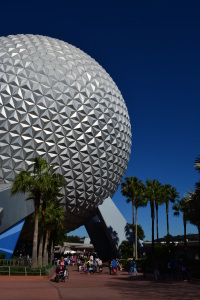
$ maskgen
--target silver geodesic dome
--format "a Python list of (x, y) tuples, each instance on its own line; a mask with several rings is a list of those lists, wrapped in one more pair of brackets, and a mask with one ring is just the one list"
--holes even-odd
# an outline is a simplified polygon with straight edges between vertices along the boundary
[(68, 220), (79, 224), (92, 213), (97, 206), (102, 203), (105, 198), (114, 194), (124, 175), (129, 159), (131, 147), (131, 128), (127, 108), (120, 92), (111, 78), (97, 62), (79, 49), (65, 42), (52, 38), (36, 35), (14, 35), (0, 38), (0, 183), (11, 182), (16, 174), (23, 169), (27, 169), (32, 162), (33, 157), (42, 156), (50, 163), (56, 163), (57, 171), (64, 175), (67, 181), (66, 200)]

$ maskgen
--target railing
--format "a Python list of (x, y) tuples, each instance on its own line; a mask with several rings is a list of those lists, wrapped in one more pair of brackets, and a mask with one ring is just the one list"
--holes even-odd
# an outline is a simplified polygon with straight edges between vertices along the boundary
[(35, 269), (35, 270), (28, 267), (23, 267), (5, 266), (0, 266), (0, 275), (9, 275), (7, 276), (16, 275), (22, 275), (26, 276), (31, 275), (35, 275), (40, 276), (45, 275), (47, 274), (46, 270), (42, 269)]
[(51, 268), (47, 269), (46, 268), (46, 272), (49, 276), (52, 272), (53, 274), (53, 272), (55, 268), (54, 264)]
[(33, 269), (31, 267), (21, 266), (0, 266), (0, 275), (6, 275), (10, 276), (12, 275), (16, 275), (31, 276), (29, 275), (36, 276), (43, 276), (50, 275), (54, 270), (55, 266), (53, 266), (49, 268), (45, 268), (45, 267)]

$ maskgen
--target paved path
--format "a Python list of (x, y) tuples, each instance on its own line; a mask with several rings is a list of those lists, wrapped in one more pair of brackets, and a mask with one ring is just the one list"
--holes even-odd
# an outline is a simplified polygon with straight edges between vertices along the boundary
[(91, 300), (114, 299), (136, 299), (153, 299), (157, 300), (162, 299), (200, 299), (200, 284), (196, 283), (191, 283), (183, 281), (174, 281), (156, 282), (150, 278), (145, 281), (140, 273), (138, 277), (130, 277), (124, 272), (118, 272), (116, 276), (109, 275), (107, 270), (105, 269), (103, 274), (93, 274), (87, 275), (82, 273), (78, 273), (75, 268), (71, 267), (70, 270), (70, 278), (65, 282), (55, 283), (50, 281), (50, 278), (46, 277), (40, 277), (30, 276), (26, 277), (18, 276), (0, 276), (0, 300), (41, 300), (45, 299), (52, 300), (66, 300), (82, 299)]

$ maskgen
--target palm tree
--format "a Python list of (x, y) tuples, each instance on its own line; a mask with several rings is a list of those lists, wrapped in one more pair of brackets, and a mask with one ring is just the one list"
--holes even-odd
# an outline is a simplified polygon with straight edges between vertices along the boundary
[(146, 197), (147, 199), (150, 203), (151, 212), (152, 226), (152, 255), (154, 255), (154, 226), (155, 212), (154, 203), (156, 198), (157, 200), (160, 196), (160, 191), (161, 185), (159, 181), (155, 179), (156, 180), (148, 180), (147, 178), (146, 183)]
[(59, 198), (63, 197), (63, 194), (60, 193), (60, 191), (65, 185), (64, 177), (61, 175), (57, 173), (53, 173), (53, 170), (54, 166), (52, 165), (50, 166), (49, 166), (47, 175), (45, 179), (46, 180), (44, 188), (41, 195), (42, 206), (41, 207), (41, 230), (39, 247), (38, 256), (38, 265), (42, 267), (42, 253), (43, 249), (44, 233), (44, 226), (46, 214), (46, 207), (49, 201), (50, 202), (54, 202)]
[[(126, 203), (132, 203), (132, 213), (133, 225), (135, 225), (134, 219), (134, 215), (135, 211), (134, 212), (135, 204), (135, 199), (141, 196), (143, 186), (144, 186), (141, 180), (140, 180), (136, 177), (131, 177), (129, 178), (125, 178), (125, 180), (126, 182), (121, 184), (121, 189), (122, 195), (126, 197), (127, 199)], [(135, 250), (135, 246), (134, 231), (133, 234), (133, 256), (134, 258), (136, 253)]]
[(200, 172), (200, 156), (198, 156), (195, 161), (194, 164), (195, 169)]
[(61, 226), (57, 226), (57, 224), (51, 228), (50, 240), (49, 244), (51, 249), (50, 248), (51, 255), (50, 260), (52, 263), (54, 255), (54, 254), (53, 250), (55, 245), (62, 245), (66, 240), (67, 239), (66, 234), (66, 229), (62, 222)]
[[(37, 267), (37, 258), (38, 236), (38, 228), (39, 208), (42, 200), (44, 201), (45, 196), (47, 192), (52, 191), (52, 176), (51, 172), (52, 168), (47, 164), (46, 160), (40, 157), (33, 158), (33, 171), (22, 171), (15, 176), (11, 190), (10, 194), (11, 196), (19, 193), (23, 193), (28, 194), (26, 200), (33, 200), (34, 202), (35, 213), (34, 214), (34, 230), (33, 239), (32, 260), (32, 267)], [(57, 174), (55, 177), (59, 175)]]
[(157, 241), (159, 237), (158, 217), (158, 209), (159, 205), (162, 205), (163, 204), (162, 195), (162, 187), (161, 183), (159, 187), (158, 185), (158, 192), (156, 194), (156, 198), (154, 199), (155, 201), (156, 218), (156, 225)]
[(145, 196), (145, 185), (142, 183), (140, 186), (140, 194), (137, 194), (139, 195), (135, 197), (135, 259), (138, 259), (137, 246), (137, 238), (138, 234), (137, 229), (138, 229), (137, 220), (137, 211), (139, 207), (143, 207), (147, 205), (147, 202)]
[(43, 251), (44, 233), (44, 222), (46, 206), (46, 203), (51, 195), (51, 174), (52, 166), (48, 166), (48, 168), (46, 174), (46, 180), (43, 192), (41, 194), (41, 202), (39, 218), (40, 226), (40, 235), (39, 244), (38, 255), (38, 259), (37, 263), (39, 267), (42, 267), (42, 257)]
[(32, 267), (37, 267), (37, 256), (38, 234), (38, 223), (39, 209), (41, 197), (41, 194), (43, 189), (44, 179), (46, 175), (47, 166), (48, 166), (45, 160), (39, 157), (37, 157), (33, 159), (33, 170), (31, 171), (22, 171), (18, 174), (15, 177), (12, 185), (10, 194), (11, 196), (20, 193), (28, 193), (28, 197), (25, 199), (28, 200), (32, 199), (34, 202), (35, 213), (34, 228), (33, 240), (32, 259)]
[(173, 187), (169, 184), (167, 184), (163, 186), (163, 191), (162, 195), (163, 197), (163, 201), (166, 205), (166, 209), (167, 225), (167, 236), (169, 236), (169, 204), (170, 202), (174, 203), (177, 197), (178, 199), (179, 195), (176, 189), (176, 188)]
[(46, 208), (45, 224), (46, 230), (46, 236), (45, 240), (44, 249), (43, 264), (46, 265), (48, 264), (48, 248), (50, 237), (51, 232), (52, 228), (56, 228), (61, 227), (62, 229), (64, 222), (65, 214), (65, 210), (61, 206), (59, 201), (57, 200), (56, 200), (52, 202), (48, 202)]
[[(196, 188), (194, 193), (191, 193), (191, 196), (192, 200), (190, 203), (190, 211), (189, 220), (192, 224), (197, 226), (198, 230), (199, 238), (199, 256), (200, 254), (200, 216), (200, 181), (198, 181), (195, 185)], [(195, 169), (199, 172), (200, 172), (200, 156), (198, 156), (195, 161), (194, 164)]]
[(179, 216), (181, 211), (183, 213), (183, 217), (184, 233), (184, 249), (186, 249), (186, 227), (188, 219), (189, 206), (189, 202), (191, 199), (190, 195), (186, 195), (188, 196), (182, 198), (181, 200), (177, 200), (177, 201), (172, 207), (174, 211), (174, 216)]
[[(200, 254), (200, 216), (200, 189), (198, 188), (196, 188), (195, 192), (191, 193), (193, 192), (190, 193), (191, 200), (189, 201), (188, 218), (189, 222), (194, 225), (197, 226), (198, 230), (199, 240), (199, 256)], [(195, 185), (197, 186), (200, 184), (198, 183)]]

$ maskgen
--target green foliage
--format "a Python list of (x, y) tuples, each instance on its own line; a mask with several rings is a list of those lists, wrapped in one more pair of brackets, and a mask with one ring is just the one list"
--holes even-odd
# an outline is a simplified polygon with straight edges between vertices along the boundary
[[(47, 269), (46, 267), (38, 268), (25, 267), (19, 266), (12, 266), (14, 267), (10, 267), (10, 275), (14, 275), (19, 276), (23, 275), (34, 276), (40, 276), (40, 275), (44, 276), (48, 274)], [(5, 266), (0, 268), (0, 275), (8, 275), (9, 273), (9, 268)]]
[[(134, 225), (135, 223), (137, 227), (137, 209), (142, 206), (145, 206), (146, 204), (144, 190), (145, 192), (145, 187), (141, 180), (140, 180), (136, 177), (132, 177), (128, 178), (124, 178), (126, 182), (121, 184), (121, 194), (127, 198), (127, 203), (131, 202), (132, 204), (132, 219)], [(136, 256), (137, 259), (137, 242), (135, 245), (135, 239), (133, 235), (132, 242), (133, 240), (133, 256)], [(134, 216), (135, 212), (135, 208), (136, 210), (136, 221)], [(137, 229), (135, 232), (136, 235), (137, 231)], [(133, 233), (134, 234), (134, 230)]]
[(124, 266), (123, 267), (124, 272), (125, 271), (129, 271), (129, 267), (130, 261), (129, 261), (126, 259), (120, 259), (119, 261), (120, 265)]
[(189, 206), (187, 216), (187, 218), (191, 224), (195, 225), (199, 230), (200, 228), (200, 189), (196, 189), (195, 193), (191, 193), (191, 200), (189, 202)]
[(162, 196), (163, 201), (165, 202), (168, 207), (169, 203), (170, 202), (174, 203), (175, 201), (179, 196), (178, 192), (177, 192), (176, 188), (173, 187), (169, 184), (165, 184), (167, 185), (162, 186), (163, 191)]
[[(137, 235), (140, 240), (144, 240), (145, 236), (144, 231), (141, 225), (139, 223), (137, 226)], [(135, 232), (135, 224), (133, 228), (134, 230)]]
[(155, 247), (154, 252), (155, 250), (155, 255), (156, 259), (158, 259), (162, 261), (165, 261), (167, 263), (170, 259), (174, 257), (176, 249), (175, 246), (175, 244), (171, 242), (170, 243), (162, 244), (156, 244)]
[(45, 217), (44, 222), (46, 227), (52, 227), (50, 228), (56, 227), (56, 229), (59, 227), (63, 227), (64, 220), (65, 216), (65, 211), (63, 207), (61, 206), (59, 201), (54, 200), (54, 202), (47, 202), (45, 213)]
[[(151, 218), (154, 219), (155, 217), (154, 202), (159, 201), (159, 200), (161, 197), (161, 185), (159, 181), (155, 179), (156, 180), (151, 180), (147, 179), (146, 182), (146, 197), (149, 202), (150, 202), (151, 212)], [(152, 232), (154, 229), (155, 228), (152, 228)]]
[(121, 244), (120, 247), (119, 247), (122, 254), (122, 258), (129, 258), (133, 256), (133, 244), (129, 242), (124, 240)]
[(180, 200), (176, 200), (178, 201), (173, 205), (172, 209), (174, 210), (174, 214), (175, 216), (179, 216), (180, 212), (184, 213), (183, 214), (183, 220), (187, 221), (189, 216), (189, 203), (191, 199), (190, 195), (188, 195), (184, 197)]
[[(137, 265), (137, 270), (140, 271), (138, 270), (142, 271), (145, 265), (145, 268), (152, 269), (152, 261), (147, 258), (143, 258), (141, 259), (135, 260)], [(130, 260), (122, 258), (123, 259), (119, 259), (120, 266), (121, 265), (122, 265), (124, 270), (128, 272), (129, 270), (130, 264)]]
[(71, 243), (81, 243), (81, 240), (79, 236), (75, 236), (71, 235), (73, 236), (66, 236), (65, 241)]
[(66, 228), (63, 226), (55, 226), (57, 227), (53, 227), (51, 231), (51, 234), (50, 238), (52, 242), (53, 240), (53, 245), (63, 245), (64, 242), (66, 242)]
[(18, 264), (18, 259), (11, 259), (9, 260), (5, 259), (1, 259), (0, 264), (2, 266), (14, 266)]
[(0, 253), (0, 259), (5, 259), (6, 255), (5, 253)]
[[(126, 237), (128, 241), (132, 241), (133, 237), (133, 232), (135, 232), (135, 225), (128, 223), (127, 222), (125, 229), (125, 231)], [(137, 227), (137, 235), (139, 239), (144, 240), (145, 236), (144, 231), (141, 225), (138, 224)]]
[(50, 208), (47, 208), (47, 203), (55, 204), (56, 208), (54, 208), (54, 216), (58, 217), (56, 213), (58, 205), (54, 203), (63, 196), (60, 191), (65, 185), (65, 181), (63, 176), (54, 172), (54, 166), (47, 163), (46, 160), (40, 157), (33, 158), (33, 164), (31, 167), (31, 171), (22, 171), (15, 176), (13, 184), (10, 192), (11, 196), (20, 193), (28, 193), (26, 200), (33, 200), (35, 208), (34, 221), (33, 249), (32, 252), (32, 266), (37, 266), (37, 257), (38, 235), (38, 221), (39, 207), (42, 206), (42, 218), (41, 225), (43, 231), (44, 229), (44, 225), (48, 228), (50, 221), (52, 224), (57, 223), (52, 218), (52, 213), (46, 213), (46, 208), (50, 210)]
[[(127, 199), (127, 203), (135, 201), (136, 203), (134, 203), (136, 206), (137, 201), (139, 203), (140, 202), (142, 193), (145, 187), (141, 180), (137, 180), (139, 179), (136, 177), (131, 177), (129, 178), (125, 178), (125, 180), (126, 182), (121, 184), (121, 189), (122, 195), (126, 197)], [(139, 206), (141, 205), (137, 205)]]

